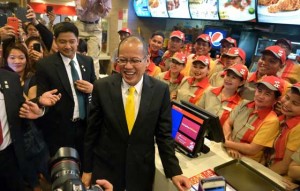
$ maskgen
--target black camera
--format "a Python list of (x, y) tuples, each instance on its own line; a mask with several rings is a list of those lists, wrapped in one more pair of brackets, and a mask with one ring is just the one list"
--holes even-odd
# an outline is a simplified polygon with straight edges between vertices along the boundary
[(97, 185), (93, 186), (89, 189), (86, 189), (82, 182), (81, 183), (80, 168), (80, 162), (78, 153), (74, 148), (66, 147), (61, 147), (53, 157), (51, 158), (50, 163), (51, 180), (52, 184), (52, 190), (55, 191), (104, 191)]

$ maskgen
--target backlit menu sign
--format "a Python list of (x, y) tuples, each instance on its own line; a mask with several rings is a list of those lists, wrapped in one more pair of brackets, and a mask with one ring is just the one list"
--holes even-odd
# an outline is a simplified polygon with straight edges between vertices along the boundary
[(150, 10), (149, 12), (148, 5), (149, 4), (148, 0), (134, 0), (134, 9), (136, 13), (137, 16), (142, 17), (151, 17)]
[(148, 7), (150, 11), (152, 17), (164, 18), (168, 18), (169, 17), (167, 12), (166, 1), (167, 0), (148, 0), (149, 4), (148, 2)]
[(189, 0), (189, 7), (192, 20), (193, 19), (200, 19), (215, 20), (219, 20), (218, 11), (218, 0)]
[(285, 24), (289, 24), (300, 25), (300, 6), (299, 2), (298, 4), (286, 3), (290, 5), (288, 6), (284, 5), (285, 1), (289, 1), (288, 0), (278, 1), (271, 2), (263, 0), (258, 0), (257, 12), (258, 18), (258, 22), (271, 23)]
[(185, 18), (189, 19), (191, 18), (189, 13), (189, 9), (188, 0), (166, 0), (167, 2), (167, 10), (170, 18)]
[(255, 22), (256, 20), (255, 11), (256, 5), (256, 1), (254, 0), (219, 0), (219, 16), (221, 20), (240, 21), (248, 21)]

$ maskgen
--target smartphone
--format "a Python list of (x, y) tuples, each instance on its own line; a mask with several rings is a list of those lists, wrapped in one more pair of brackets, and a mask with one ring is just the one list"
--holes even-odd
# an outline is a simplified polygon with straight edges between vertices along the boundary
[[(222, 176), (215, 176), (217, 177), (213, 177), (202, 179), (201, 180), (201, 184), (199, 186), (198, 190), (209, 191), (226, 191), (226, 182), (224, 177)], [(201, 187), (202, 185), (202, 189)]]
[(14, 12), (17, 18), (24, 22), (28, 21), (27, 17), (26, 19), (27, 12), (27, 8), (19, 7), (18, 7), (14, 9)]
[(16, 33), (18, 32), (19, 24), (18, 18), (16, 17), (8, 17), (7, 19), (7, 23), (8, 25), (13, 27)]
[(53, 6), (46, 6), (46, 12), (48, 13), (53, 11)]
[(33, 46), (33, 50), (40, 52), (41, 52), (41, 44), (39, 43), (34, 43)]
[(5, 25), (7, 21), (7, 15), (3, 13), (0, 13), (0, 27), (6, 26)]

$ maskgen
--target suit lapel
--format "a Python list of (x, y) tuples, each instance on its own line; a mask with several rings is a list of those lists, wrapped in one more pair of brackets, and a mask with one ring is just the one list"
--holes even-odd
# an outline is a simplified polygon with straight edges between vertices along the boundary
[(73, 97), (70, 83), (68, 75), (64, 64), (60, 55), (60, 53), (57, 53), (57, 62), (55, 62), (56, 69), (62, 84), (65, 89), (70, 97), (73, 99)]
[(77, 61), (78, 61), (81, 72), (82, 78), (84, 80), (89, 81), (88, 74), (87, 75), (86, 65), (82, 57), (78, 54), (76, 55), (77, 57)]
[(123, 103), (122, 97), (121, 86), (122, 78), (120, 74), (116, 74), (114, 75), (114, 79), (112, 82), (112, 87), (110, 93), (112, 100), (113, 105), (112, 103), (113, 110), (117, 119), (115, 120), (119, 121), (120, 125), (121, 133), (126, 137), (128, 137), (129, 136), (126, 119)]
[[(131, 134), (134, 134), (135, 131), (140, 130), (143, 128), (143, 123), (142, 125), (145, 116), (147, 115), (147, 111), (149, 111), (150, 104), (153, 96), (153, 84), (152, 84), (148, 75), (144, 75), (143, 87), (142, 90), (140, 104), (138, 113), (133, 129)], [(138, 128), (140, 129), (137, 129)]]

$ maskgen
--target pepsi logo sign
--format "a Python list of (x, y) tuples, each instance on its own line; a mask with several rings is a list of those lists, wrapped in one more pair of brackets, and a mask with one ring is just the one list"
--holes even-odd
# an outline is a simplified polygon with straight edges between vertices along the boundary
[(211, 41), (214, 46), (219, 47), (221, 45), (220, 41), (224, 38), (222, 33), (220, 32), (213, 32), (215, 33), (209, 32), (209, 36), (211, 37)]

